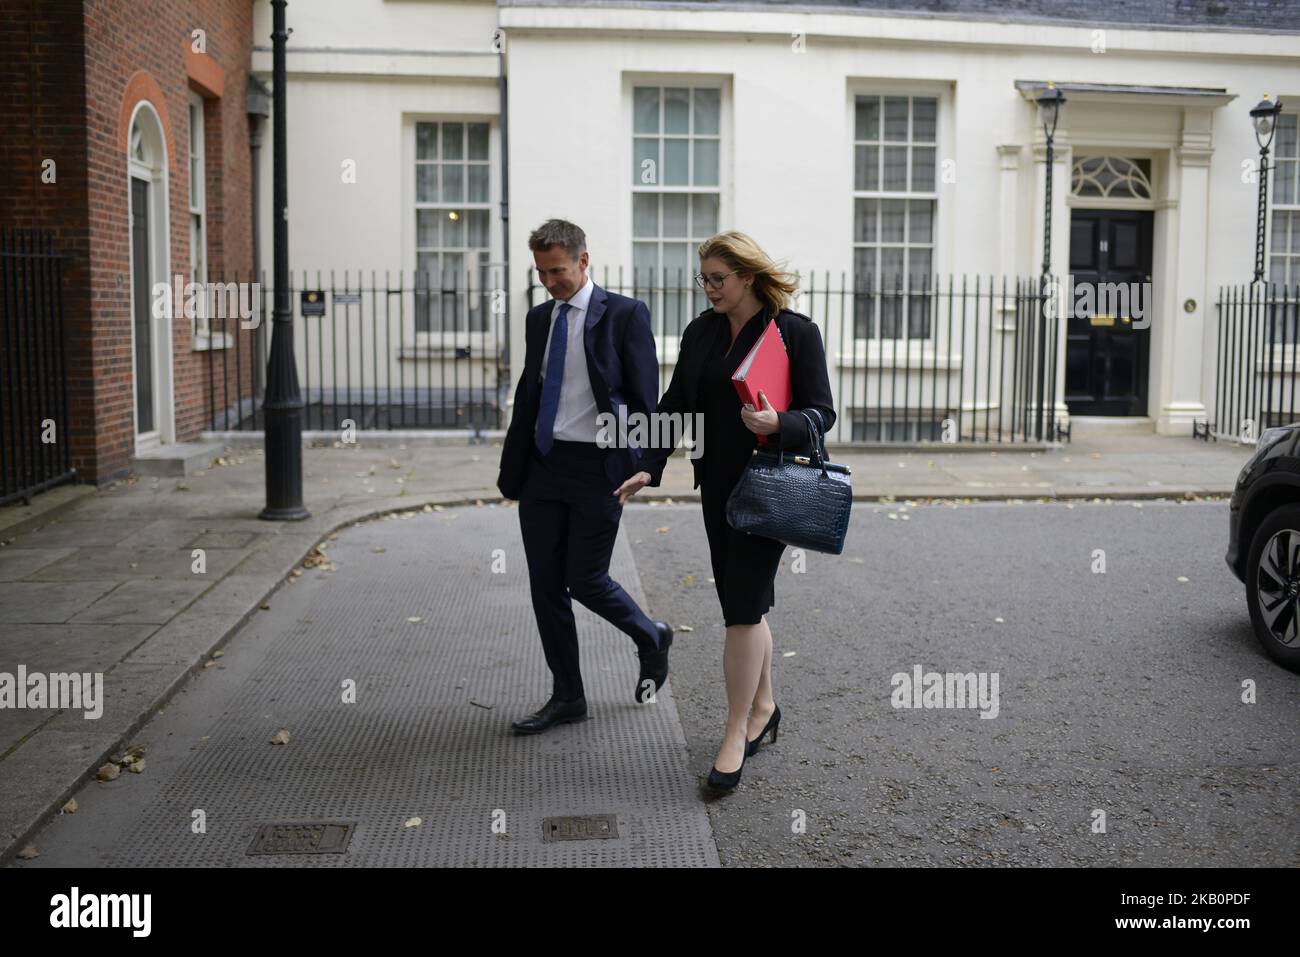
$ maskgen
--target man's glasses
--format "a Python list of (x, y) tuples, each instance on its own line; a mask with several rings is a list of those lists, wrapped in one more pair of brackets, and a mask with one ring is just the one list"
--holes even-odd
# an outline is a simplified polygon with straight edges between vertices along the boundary
[(706, 282), (712, 288), (716, 290), (723, 288), (726, 276), (734, 274), (735, 270), (725, 274), (709, 276), (698, 274), (694, 277), (697, 285), (703, 288)]

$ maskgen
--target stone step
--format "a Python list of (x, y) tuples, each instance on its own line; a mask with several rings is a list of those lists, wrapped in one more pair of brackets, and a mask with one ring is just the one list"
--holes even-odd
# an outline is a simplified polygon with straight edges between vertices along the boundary
[(138, 475), (147, 476), (174, 477), (189, 475), (209, 467), (213, 459), (222, 455), (224, 446), (217, 442), (187, 442), (163, 445), (139, 453), (131, 459), (131, 467)]
[(1070, 416), (1071, 438), (1076, 441), (1082, 436), (1095, 435), (1155, 435), (1155, 420), (1147, 416)]

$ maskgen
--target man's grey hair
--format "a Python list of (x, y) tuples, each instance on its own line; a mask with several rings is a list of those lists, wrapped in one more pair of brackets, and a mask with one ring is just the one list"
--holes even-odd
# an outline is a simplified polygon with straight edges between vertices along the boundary
[(557, 245), (563, 247), (572, 259), (577, 259), (586, 248), (585, 233), (581, 228), (570, 222), (559, 219), (551, 219), (544, 223), (529, 235), (529, 251), (542, 251)]

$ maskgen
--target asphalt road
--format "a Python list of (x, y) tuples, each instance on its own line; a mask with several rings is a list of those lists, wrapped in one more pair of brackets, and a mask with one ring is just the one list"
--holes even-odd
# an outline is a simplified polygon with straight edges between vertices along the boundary
[[(37, 838), (42, 856), (21, 866), (224, 866), (250, 863), (245, 851), (260, 821), (359, 819), (349, 854), (259, 860), (267, 866), (598, 863), (848, 866), (1300, 865), (1300, 678), (1268, 660), (1251, 633), (1242, 588), (1225, 566), (1226, 503), (1147, 503), (856, 505), (844, 556), (807, 553), (800, 573), (789, 550), (776, 586), (774, 680), (783, 715), (780, 738), (748, 762), (736, 793), (704, 803), (692, 786), (716, 754), (724, 721), (721, 620), (698, 505), (628, 505), (614, 571), (654, 614), (679, 626), (666, 699), (649, 710), (628, 700), (636, 660), (626, 637), (579, 609), (591, 721), (520, 740), (507, 722), (542, 701), (548, 682), (529, 607), (516, 512), (468, 508), (346, 528), (329, 545), (330, 564), (285, 587), (139, 735), (149, 769), (78, 790), (79, 812), (58, 817)], [(987, 697), (975, 707), (894, 707), (895, 676), (929, 672), (984, 675)], [(535, 827), (546, 814), (616, 812), (620, 841), (541, 845)], [(490, 827), (492, 808), (507, 810), (511, 829), (498, 835)], [(340, 701), (341, 677), (356, 678), (357, 702)], [(267, 742), (279, 727), (293, 728), (289, 747)], [(201, 836), (191, 826), (197, 808), (211, 823)]]
[[(783, 716), (779, 740), (747, 762), (739, 789), (708, 808), (724, 865), (1038, 865), (1204, 866), (1300, 865), (1300, 677), (1268, 660), (1252, 635), (1242, 588), (1223, 561), (1228, 526), (1225, 502), (856, 505), (843, 556), (806, 553), (806, 571), (797, 574), (787, 549), (769, 619), (774, 635), (774, 685)], [(652, 615), (692, 627), (673, 646), (670, 680), (694, 766), (712, 761), (726, 716), (721, 667), (723, 631), (698, 505), (628, 506), (623, 518)], [(983, 719), (978, 708), (895, 708), (893, 675), (923, 672), (998, 674), (998, 715)], [(1243, 703), (1243, 682), (1254, 685), (1256, 704)]]

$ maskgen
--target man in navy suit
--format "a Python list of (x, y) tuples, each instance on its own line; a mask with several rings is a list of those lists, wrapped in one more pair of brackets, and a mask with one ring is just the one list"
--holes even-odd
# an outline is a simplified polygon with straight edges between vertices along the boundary
[(667, 657), (673, 629), (650, 618), (607, 572), (623, 508), (614, 491), (640, 468), (641, 450), (629, 447), (610, 429), (603, 437), (601, 425), (636, 412), (648, 417), (658, 404), (658, 361), (647, 307), (643, 302), (606, 291), (589, 279), (585, 233), (573, 223), (552, 219), (530, 234), (529, 242), (541, 282), (553, 298), (527, 312), (525, 324), (526, 356), (501, 457), (498, 487), (506, 499), (517, 499), (534, 611), (553, 682), (552, 696), (540, 710), (511, 725), (518, 733), (537, 733), (560, 723), (583, 720), (587, 713), (571, 599), (575, 599), (633, 638), (641, 661), (636, 701), (649, 701), (667, 678)]

